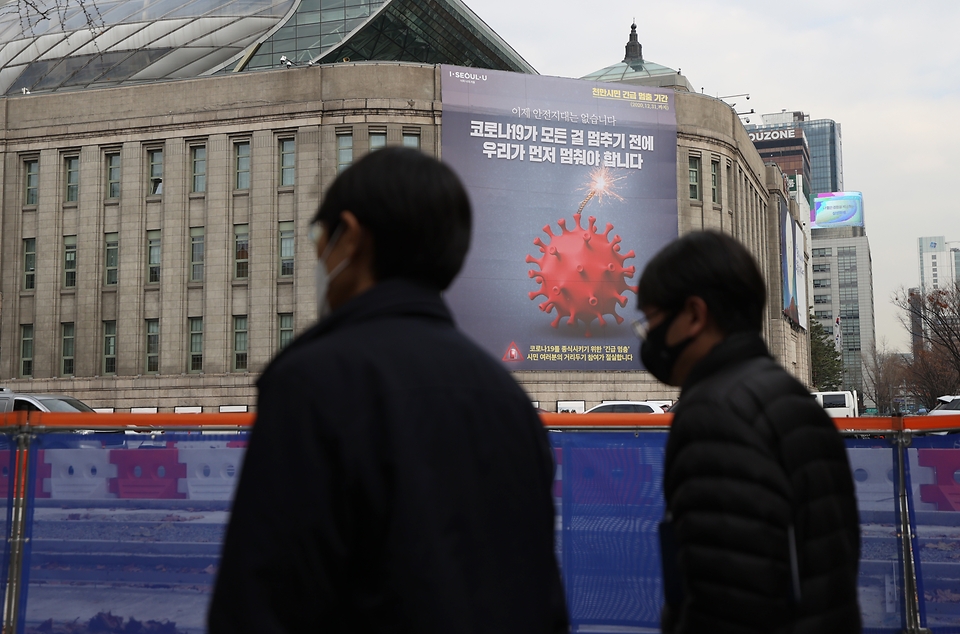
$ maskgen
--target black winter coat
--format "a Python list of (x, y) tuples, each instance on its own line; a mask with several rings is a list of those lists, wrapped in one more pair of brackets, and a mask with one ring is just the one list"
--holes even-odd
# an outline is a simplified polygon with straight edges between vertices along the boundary
[[(664, 606), (663, 632), (675, 634), (789, 632), (793, 634), (856, 633), (862, 631), (857, 592), (859, 553), (859, 523), (853, 483), (844, 444), (830, 418), (805, 389), (769, 356), (763, 341), (757, 335), (740, 333), (727, 338), (693, 368), (678, 402), (666, 450), (664, 489), (668, 513), (672, 516), (683, 596), (681, 604)], [(790, 526), (794, 533), (796, 564), (791, 566)], [(800, 601), (796, 601), (794, 570), (799, 578)]]
[(313, 632), (515, 633), (564, 632), (568, 629), (564, 597), (554, 552), (553, 463), (546, 435), (529, 399), (504, 368), (459, 332), (438, 293), (405, 281), (386, 281), (347, 303), (297, 339), (271, 363), (258, 382), (258, 413), (236, 494), (209, 618), (210, 634)]

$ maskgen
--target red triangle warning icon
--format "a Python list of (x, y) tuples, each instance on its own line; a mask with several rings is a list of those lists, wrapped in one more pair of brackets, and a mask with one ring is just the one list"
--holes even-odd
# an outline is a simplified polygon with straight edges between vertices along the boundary
[(504, 361), (523, 361), (524, 357), (521, 352), (519, 348), (515, 342), (511, 342), (506, 351), (502, 359)]

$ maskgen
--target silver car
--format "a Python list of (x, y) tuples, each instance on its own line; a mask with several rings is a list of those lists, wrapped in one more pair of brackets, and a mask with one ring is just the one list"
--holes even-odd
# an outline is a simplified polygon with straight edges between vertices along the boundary
[(16, 393), (5, 387), (0, 387), (0, 414), (15, 411), (67, 412), (74, 412), (93, 413), (94, 410), (78, 399), (68, 396), (48, 394), (36, 394)]

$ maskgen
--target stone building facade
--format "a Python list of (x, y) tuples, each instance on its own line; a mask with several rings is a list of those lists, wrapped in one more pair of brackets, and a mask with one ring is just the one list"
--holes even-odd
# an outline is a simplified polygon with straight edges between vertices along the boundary
[[(72, 92), (8, 97), (0, 111), (2, 206), (0, 210), (0, 383), (17, 391), (69, 393), (96, 407), (127, 411), (134, 408), (200, 407), (205, 411), (253, 406), (256, 376), (280, 347), (315, 320), (312, 245), (305, 233), (321, 194), (343, 166), (380, 146), (406, 144), (438, 156), (442, 109), (438, 66), (406, 63), (367, 62), (305, 67)], [(762, 264), (776, 308), (780, 293), (778, 221), (770, 197), (786, 195), (782, 174), (764, 165), (736, 114), (723, 102), (696, 93), (677, 92), (677, 175), (679, 232), (708, 228), (728, 232), (744, 242)], [(517, 372), (517, 378), (544, 409), (554, 409), (558, 400), (583, 400), (588, 407), (604, 399), (674, 398), (644, 371), (629, 372)], [(808, 383), (810, 345), (803, 332), (792, 329), (775, 308), (770, 308), (764, 334), (778, 360)]]

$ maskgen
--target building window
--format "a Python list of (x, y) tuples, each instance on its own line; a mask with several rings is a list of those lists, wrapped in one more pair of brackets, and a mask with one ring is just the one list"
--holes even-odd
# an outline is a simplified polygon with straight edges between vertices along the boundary
[(65, 202), (77, 202), (79, 195), (79, 157), (74, 156), (64, 158), (65, 180)]
[(815, 317), (819, 319), (832, 319), (832, 314), (828, 311), (815, 311)]
[(24, 162), (25, 172), (26, 176), (25, 181), (25, 197), (24, 201), (25, 205), (38, 205), (39, 177), (39, 159), (31, 159)]
[(191, 192), (196, 193), (200, 193), (205, 192), (206, 184), (206, 150), (205, 146), (193, 146), (191, 150), (192, 179)]
[(152, 284), (160, 282), (161, 245), (161, 230), (152, 230), (147, 232), (147, 282)]
[(249, 142), (235, 143), (235, 166), (236, 180), (235, 185), (237, 190), (246, 190), (250, 188), (251, 156)]
[(249, 226), (245, 224), (234, 226), (235, 234), (235, 279), (247, 279), (249, 275)]
[(700, 200), (700, 158), (691, 156), (688, 160), (689, 170), (689, 196), (691, 200)]
[(293, 340), (294, 334), (293, 313), (283, 313), (278, 315), (279, 329), (279, 348), (282, 349), (288, 345)]
[(832, 248), (828, 247), (829, 248), (816, 248), (812, 249), (812, 257), (832, 257)]
[(159, 373), (159, 319), (148, 319), (146, 322), (146, 361), (145, 372), (151, 374)]
[(61, 346), (61, 374), (65, 376), (70, 376), (74, 374), (75, 336), (75, 324), (71, 322), (61, 324), (62, 345)]
[(148, 150), (149, 177), (148, 190), (151, 195), (161, 195), (163, 187), (162, 185), (163, 175), (163, 150), (160, 149)]
[(374, 151), (386, 147), (387, 136), (385, 130), (381, 130), (377, 131), (371, 131), (369, 134), (369, 150)]
[(103, 344), (103, 373), (106, 375), (116, 374), (117, 368), (117, 363), (116, 344), (117, 334), (116, 321), (103, 321), (103, 331), (104, 335)]
[(824, 279), (813, 279), (813, 288), (831, 288), (831, 281), (828, 277)]
[(247, 316), (234, 316), (234, 362), (233, 367), (234, 371), (246, 371), (248, 367), (247, 348), (248, 341), (247, 334)]
[(279, 148), (280, 154), (280, 186), (293, 186), (295, 182), (295, 162), (296, 156), (294, 139), (281, 139)]
[(21, 325), (20, 372), (20, 377), (32, 377), (33, 347), (34, 330), (32, 324)]
[(813, 264), (812, 268), (812, 272), (817, 273), (826, 273), (830, 272), (830, 263), (823, 263), (821, 264)]
[(24, 256), (24, 269), (23, 286), (24, 290), (31, 290), (35, 289), (36, 261), (36, 238), (28, 238), (23, 240)]
[(831, 295), (814, 295), (814, 304), (828, 304), (832, 303)]
[(121, 169), (119, 153), (106, 154), (107, 172), (107, 198), (114, 199), (120, 197), (120, 175)]
[(295, 234), (294, 222), (281, 222), (279, 225), (279, 252), (280, 256), (279, 267), (279, 273), (281, 277), (288, 277), (293, 275), (294, 269), (294, 232)]
[(204, 227), (195, 227), (190, 229), (191, 246), (190, 257), (190, 265), (189, 280), (193, 282), (202, 282), (204, 278), (204, 259), (205, 255), (204, 250)]
[(711, 162), (711, 178), (712, 200), (713, 204), (720, 204), (720, 195), (719, 178), (720, 180), (719, 166), (719, 162)]
[(63, 238), (64, 244), (64, 259), (63, 263), (64, 269), (64, 279), (63, 283), (65, 288), (72, 288), (76, 286), (77, 250), (77, 236), (66, 236)]
[(421, 146), (420, 133), (417, 131), (404, 130), (402, 134), (402, 145), (405, 147), (419, 150)]
[(118, 246), (119, 242), (118, 233), (105, 233), (105, 285), (116, 285), (118, 282)]
[(342, 172), (353, 162), (353, 137), (352, 132), (337, 132), (337, 174)]
[(203, 368), (203, 318), (189, 318), (189, 341), (190, 353), (189, 368), (190, 372), (201, 372)]

